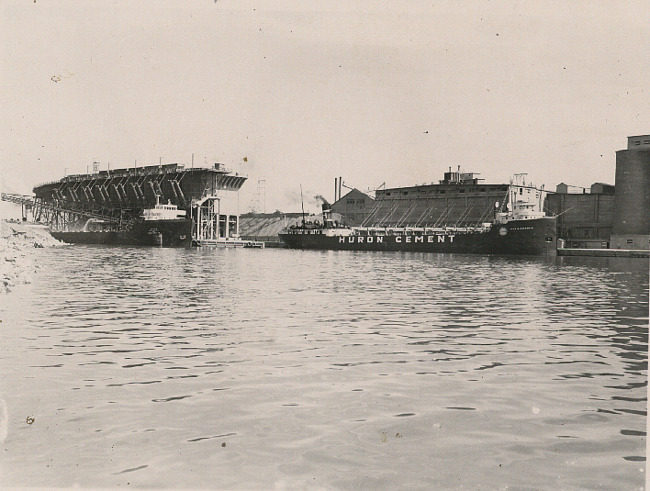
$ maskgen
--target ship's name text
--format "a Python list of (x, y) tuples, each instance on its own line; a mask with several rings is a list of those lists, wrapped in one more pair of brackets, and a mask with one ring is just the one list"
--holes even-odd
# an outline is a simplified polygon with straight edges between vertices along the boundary
[(453, 243), (455, 235), (434, 235), (422, 236), (415, 235), (413, 236), (407, 235), (405, 236), (357, 236), (339, 237), (339, 243), (355, 243), (359, 244), (364, 243), (383, 243), (387, 239), (393, 242), (398, 243), (441, 243), (448, 242)]

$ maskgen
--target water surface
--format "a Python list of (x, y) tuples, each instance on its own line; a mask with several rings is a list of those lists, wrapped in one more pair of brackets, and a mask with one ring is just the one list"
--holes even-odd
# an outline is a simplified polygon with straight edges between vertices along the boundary
[(0, 409), (6, 409), (1, 473), (3, 485), (21, 486), (288, 489), (642, 489), (645, 479), (648, 292), (648, 261), (616, 258), (512, 258), (453, 255), (316, 251), (122, 248), (73, 246), (35, 251), (33, 282), (1, 298)]

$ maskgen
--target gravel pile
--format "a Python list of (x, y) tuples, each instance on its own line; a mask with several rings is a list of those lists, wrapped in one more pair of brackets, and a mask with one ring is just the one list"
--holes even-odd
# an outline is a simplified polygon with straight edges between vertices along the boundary
[(29, 224), (15, 220), (1, 220), (0, 225), (0, 293), (5, 293), (10, 291), (17, 285), (31, 282), (33, 272), (35, 268), (33, 261), (34, 249), (56, 246), (63, 244), (51, 236), (46, 227), (38, 225)]

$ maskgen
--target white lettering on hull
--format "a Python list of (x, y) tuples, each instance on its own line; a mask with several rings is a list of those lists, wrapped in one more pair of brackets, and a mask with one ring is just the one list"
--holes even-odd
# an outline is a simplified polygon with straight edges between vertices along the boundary
[(347, 236), (347, 242), (346, 237), (342, 236), (338, 237), (338, 243), (361, 244), (371, 244), (375, 243), (378, 244), (383, 243), (385, 238), (389, 241), (399, 244), (424, 243), (453, 243), (454, 241), (455, 235), (451, 234), (447, 235), (437, 234), (439, 235), (419, 235), (413, 236), (409, 235), (403, 236)]

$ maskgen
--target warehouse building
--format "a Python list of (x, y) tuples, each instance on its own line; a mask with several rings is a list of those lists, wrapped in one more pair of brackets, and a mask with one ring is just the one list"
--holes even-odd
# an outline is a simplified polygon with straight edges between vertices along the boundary
[(608, 248), (613, 229), (615, 190), (615, 186), (603, 183), (595, 183), (588, 189), (561, 183), (556, 186), (556, 192), (547, 196), (546, 207), (548, 213), (557, 217), (557, 228), (558, 236), (566, 240), (569, 247), (578, 248)]

